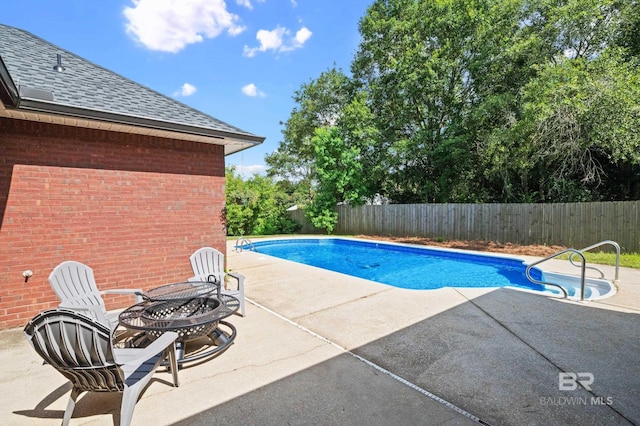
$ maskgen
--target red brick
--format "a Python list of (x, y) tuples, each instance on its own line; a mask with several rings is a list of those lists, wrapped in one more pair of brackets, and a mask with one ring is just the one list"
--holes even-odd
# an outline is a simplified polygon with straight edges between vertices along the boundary
[[(188, 278), (191, 274), (188, 258), (193, 251), (205, 244), (225, 251), (225, 236), (219, 213), (224, 207), (224, 155), (222, 146), (64, 126), (0, 118), (0, 329), (20, 326), (40, 311), (57, 305), (57, 300), (47, 281), (48, 275), (57, 264), (65, 260), (79, 260), (94, 269), (99, 288), (151, 287)], [(110, 307), (122, 307), (131, 303), (131, 297), (115, 297), (109, 300)], [(22, 277), (22, 270), (33, 269), (34, 275), (27, 284)]]

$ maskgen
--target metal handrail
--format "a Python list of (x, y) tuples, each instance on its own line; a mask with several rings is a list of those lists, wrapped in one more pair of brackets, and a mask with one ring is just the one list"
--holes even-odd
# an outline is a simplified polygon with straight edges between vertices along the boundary
[[(619, 272), (620, 254), (621, 250), (619, 244), (614, 241), (610, 240), (604, 240), (600, 242), (584, 248), (578, 251), (583, 252), (588, 251), (594, 248), (608, 244), (613, 246), (616, 250), (616, 254), (615, 273), (614, 281), (618, 281), (619, 277)], [(599, 269), (595, 267), (586, 267), (588, 268), (597, 271), (601, 274), (600, 278), (605, 278), (605, 274)], [(572, 265), (577, 266), (573, 261), (573, 253), (569, 257), (569, 261)]]
[(246, 243), (247, 244), (251, 250), (255, 251), (255, 247), (250, 239), (240, 236), (236, 241), (236, 251), (241, 252), (243, 251), (243, 247)]
[(530, 264), (526, 269), (526, 275), (529, 280), (534, 283), (542, 285), (549, 285), (557, 287), (561, 290), (564, 295), (564, 299), (568, 298), (568, 294), (565, 288), (558, 284), (548, 282), (544, 282), (533, 278), (530, 273), (530, 271), (534, 266), (569, 252), (571, 252), (573, 257), (574, 254), (579, 256), (582, 260), (581, 281), (581, 293), (580, 300), (583, 301), (585, 294), (585, 279), (586, 261), (584, 256), (581, 251), (574, 249), (570, 248), (561, 251), (537, 261)]

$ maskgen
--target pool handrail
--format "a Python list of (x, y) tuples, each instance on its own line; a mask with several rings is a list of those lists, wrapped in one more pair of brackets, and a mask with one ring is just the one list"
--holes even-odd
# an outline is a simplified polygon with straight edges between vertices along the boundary
[(558, 284), (537, 280), (531, 276), (530, 271), (534, 266), (562, 255), (566, 253), (572, 253), (570, 256), (577, 255), (582, 259), (581, 272), (581, 293), (580, 300), (584, 302), (585, 292), (585, 281), (586, 261), (584, 255), (577, 249), (570, 248), (561, 251), (529, 264), (526, 269), (526, 277), (532, 282), (541, 285), (558, 287), (562, 292), (566, 300), (568, 298), (568, 294), (565, 288)]
[(248, 249), (255, 251), (255, 246), (254, 246), (252, 241), (246, 237), (240, 236), (236, 241), (235, 248), (237, 252), (242, 252), (245, 244), (248, 246)]
[[(620, 245), (614, 241), (610, 240), (604, 240), (600, 242), (589, 246), (579, 250), (582, 253), (590, 250), (594, 248), (602, 246), (607, 244), (613, 246), (616, 250), (615, 274), (614, 278), (614, 282), (617, 282), (619, 278), (620, 249)], [(594, 270), (600, 273), (600, 278), (605, 279), (605, 274), (601, 270), (595, 267), (587, 266), (588, 269)], [(579, 265), (574, 264), (573, 258), (574, 254), (572, 253), (569, 257), (569, 261), (572, 265), (578, 267)]]

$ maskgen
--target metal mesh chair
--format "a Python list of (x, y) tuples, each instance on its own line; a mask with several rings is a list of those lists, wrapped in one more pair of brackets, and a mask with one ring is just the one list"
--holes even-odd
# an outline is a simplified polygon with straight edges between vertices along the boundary
[[(243, 317), (245, 316), (244, 281), (245, 276), (234, 273), (225, 273), (224, 268), (224, 255), (219, 251), (210, 247), (204, 247), (199, 249), (190, 256), (190, 261), (194, 275), (189, 281), (217, 282), (221, 287), (221, 292), (232, 296), (238, 299), (240, 303), (240, 312)], [(237, 286), (234, 290), (225, 288), (225, 276), (233, 277), (237, 282)]]
[(118, 313), (108, 313), (102, 296), (106, 294), (129, 294), (135, 296), (135, 303), (142, 302), (142, 289), (113, 289), (100, 291), (97, 286), (92, 268), (79, 262), (73, 261), (65, 261), (56, 266), (49, 276), (49, 283), (61, 302), (59, 306), (71, 309), (84, 311), (104, 324), (108, 324), (114, 330), (118, 324)]
[(145, 389), (153, 374), (168, 352), (173, 370), (177, 371), (175, 352), (170, 348), (179, 334), (173, 332), (167, 332), (145, 348), (117, 348), (113, 346), (110, 329), (95, 320), (76, 311), (62, 308), (57, 308), (40, 313), (25, 326), (24, 333), (29, 342), (40, 356), (69, 380), (73, 386), (64, 416), (62, 424), (68, 425), (74, 409), (77, 398), (84, 392), (123, 392), (120, 419), (120, 425), (125, 426), (130, 425), (134, 408), (140, 394)]

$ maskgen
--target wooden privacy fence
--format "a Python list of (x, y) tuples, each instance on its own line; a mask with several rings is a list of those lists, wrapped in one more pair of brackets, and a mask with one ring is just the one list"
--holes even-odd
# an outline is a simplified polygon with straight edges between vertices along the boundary
[[(560, 203), (548, 204), (397, 204), (352, 206), (342, 205), (337, 207), (339, 217), (335, 234), (359, 234), (387, 236), (440, 238), (448, 240), (484, 240), (522, 244), (537, 244), (560, 245), (579, 249), (604, 240), (615, 240), (625, 252), (640, 252), (640, 201), (621, 202)], [(305, 220), (303, 210), (290, 211), (292, 217), (301, 224), (303, 233), (319, 232)]]

